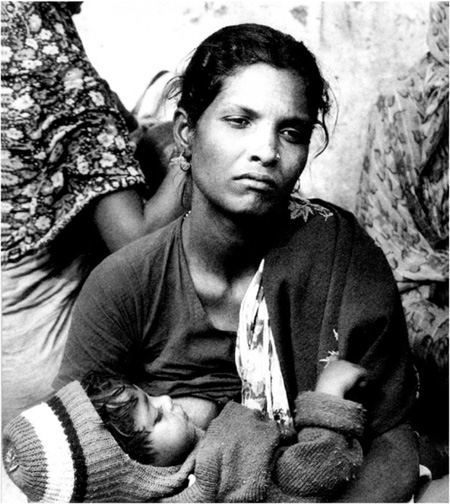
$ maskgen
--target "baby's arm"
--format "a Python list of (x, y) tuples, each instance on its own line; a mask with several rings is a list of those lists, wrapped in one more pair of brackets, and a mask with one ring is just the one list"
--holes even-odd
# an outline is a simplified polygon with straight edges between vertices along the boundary
[(314, 497), (320, 500), (332, 500), (343, 492), (347, 484), (355, 475), (362, 462), (362, 449), (358, 439), (362, 436), (365, 411), (359, 403), (344, 399), (345, 394), (357, 385), (362, 384), (366, 376), (365, 369), (345, 361), (332, 361), (324, 370), (318, 380), (315, 391), (305, 392), (299, 395), (296, 401), (295, 426), (298, 432), (297, 443), (287, 448), (279, 458), (273, 473), (277, 491), (281, 491), (282, 495), (272, 495), (273, 499), (283, 497), (288, 501), (288, 497)]

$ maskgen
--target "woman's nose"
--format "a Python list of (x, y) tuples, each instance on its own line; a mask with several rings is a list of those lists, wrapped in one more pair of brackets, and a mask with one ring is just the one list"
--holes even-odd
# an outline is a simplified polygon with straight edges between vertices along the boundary
[(262, 127), (256, 129), (250, 148), (251, 160), (259, 162), (264, 165), (271, 165), (276, 164), (279, 158), (278, 147), (278, 139), (276, 133), (269, 127)]

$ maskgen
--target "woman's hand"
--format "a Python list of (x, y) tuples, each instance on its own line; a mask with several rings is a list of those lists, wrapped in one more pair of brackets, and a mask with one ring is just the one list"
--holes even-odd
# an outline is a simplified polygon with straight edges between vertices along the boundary
[(339, 360), (335, 359), (330, 361), (319, 376), (315, 391), (325, 393), (339, 397), (344, 398), (349, 391), (357, 385), (362, 386), (366, 383), (367, 371), (360, 366), (344, 360)]

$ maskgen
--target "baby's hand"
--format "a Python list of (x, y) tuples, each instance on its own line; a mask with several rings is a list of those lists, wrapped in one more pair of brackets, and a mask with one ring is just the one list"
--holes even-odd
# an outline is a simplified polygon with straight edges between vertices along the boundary
[(367, 375), (367, 371), (360, 366), (344, 360), (330, 360), (329, 364), (327, 365), (319, 376), (315, 391), (326, 393), (339, 397), (344, 398), (347, 392), (348, 392), (356, 385), (363, 385)]

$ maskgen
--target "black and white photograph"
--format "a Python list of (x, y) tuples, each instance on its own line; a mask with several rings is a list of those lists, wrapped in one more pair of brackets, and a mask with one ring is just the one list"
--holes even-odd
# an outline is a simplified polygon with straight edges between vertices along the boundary
[(2, 219), (1, 333), (2, 503), (266, 502), (449, 503), (449, 181), (449, 1), (152, 0), (1, 1), (1, 197)]

